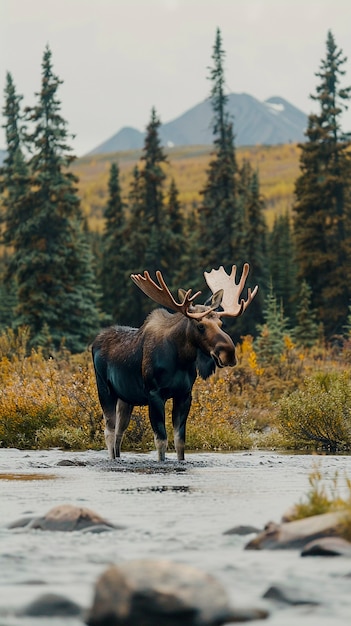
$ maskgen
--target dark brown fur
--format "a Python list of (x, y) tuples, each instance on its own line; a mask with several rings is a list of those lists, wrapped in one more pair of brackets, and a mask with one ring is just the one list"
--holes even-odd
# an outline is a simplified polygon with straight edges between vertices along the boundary
[(167, 398), (173, 398), (173, 408), (172, 415), (174, 430), (175, 445), (179, 461), (184, 459), (185, 434), (186, 420), (191, 406), (191, 390), (198, 373), (205, 378), (217, 367), (232, 366), (236, 363), (235, 348), (231, 338), (221, 330), (222, 322), (216, 313), (211, 310), (200, 320), (191, 319), (180, 313), (172, 314), (163, 309), (155, 309), (146, 319), (143, 325), (138, 329), (120, 326), (108, 328), (99, 334), (93, 343), (93, 357), (100, 402), (106, 422), (105, 436), (111, 459), (120, 455), (120, 445), (134, 405), (148, 405), (150, 419), (160, 460), (164, 460), (167, 443), (164, 408)]

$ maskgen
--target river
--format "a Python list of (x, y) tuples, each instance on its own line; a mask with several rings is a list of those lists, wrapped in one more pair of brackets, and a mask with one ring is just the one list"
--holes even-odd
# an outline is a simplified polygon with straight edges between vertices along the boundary
[[(229, 535), (224, 532), (235, 526), (246, 524), (261, 528), (270, 520), (279, 522), (283, 513), (305, 496), (309, 488), (308, 477), (317, 461), (327, 484), (332, 483), (336, 470), (341, 477), (345, 471), (351, 478), (351, 456), (319, 456), (255, 451), (232, 453), (187, 453), (185, 463), (178, 463), (171, 452), (164, 464), (157, 463), (155, 453), (145, 454), (123, 453), (121, 460), (114, 462), (108, 460), (106, 451), (68, 452), (58, 450), (27, 451), (0, 449), (0, 626), (37, 626), (38, 619), (13, 616), (13, 612), (45, 592), (60, 593), (86, 607), (91, 605), (95, 580), (110, 562), (117, 564), (132, 558), (163, 558), (187, 563), (211, 573), (223, 583), (234, 605), (269, 609), (268, 626), (295, 626), (299, 622), (304, 626), (333, 626), (351, 624), (351, 559), (323, 557), (301, 558), (298, 551), (247, 551), (243, 548), (252, 536)], [(99, 534), (29, 531), (22, 529), (8, 530), (8, 524), (26, 515), (41, 516), (54, 506), (66, 503), (89, 508), (124, 529)], [(277, 605), (261, 596), (276, 582), (291, 585), (318, 601), (320, 605)], [(58, 626), (63, 620), (40, 618), (40, 626)], [(82, 622), (76, 618), (65, 619), (66, 626), (81, 626)]]

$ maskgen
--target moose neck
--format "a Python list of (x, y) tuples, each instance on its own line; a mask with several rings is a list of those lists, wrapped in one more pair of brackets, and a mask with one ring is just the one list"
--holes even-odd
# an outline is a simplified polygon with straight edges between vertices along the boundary
[(156, 309), (149, 315), (144, 324), (145, 331), (148, 337), (152, 337), (155, 343), (170, 341), (177, 351), (178, 357), (185, 362), (194, 362), (196, 359), (198, 347), (196, 343), (195, 336), (194, 322), (180, 313), (170, 313), (164, 309)]

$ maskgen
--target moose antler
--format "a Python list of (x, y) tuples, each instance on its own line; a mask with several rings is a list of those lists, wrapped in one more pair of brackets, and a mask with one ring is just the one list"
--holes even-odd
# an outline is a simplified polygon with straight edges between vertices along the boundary
[(138, 274), (131, 274), (131, 278), (136, 285), (149, 297), (156, 302), (161, 305), (177, 312), (181, 312), (185, 316), (191, 318), (200, 319), (208, 314), (212, 307), (207, 307), (205, 311), (197, 312), (190, 312), (189, 309), (194, 300), (202, 293), (199, 291), (192, 295), (192, 289), (186, 291), (182, 302), (177, 303), (167, 286), (160, 270), (156, 271), (156, 275), (159, 285), (156, 284), (151, 278), (148, 271), (144, 270), (144, 275)]
[(252, 290), (248, 287), (248, 296), (246, 301), (240, 298), (242, 292), (249, 272), (249, 264), (245, 262), (239, 283), (237, 285), (235, 281), (237, 267), (234, 264), (230, 274), (227, 273), (222, 265), (218, 270), (212, 269), (211, 272), (204, 272), (205, 279), (209, 287), (214, 294), (218, 289), (223, 289), (223, 296), (221, 305), (224, 310), (217, 313), (223, 317), (236, 317), (241, 315), (246, 309), (258, 291), (258, 285)]

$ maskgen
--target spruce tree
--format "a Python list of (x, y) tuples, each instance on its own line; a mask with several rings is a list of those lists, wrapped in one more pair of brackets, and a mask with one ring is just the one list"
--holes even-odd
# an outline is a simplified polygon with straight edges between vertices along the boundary
[(207, 181), (202, 192), (203, 198), (199, 211), (199, 263), (202, 272), (223, 264), (228, 270), (233, 263), (242, 261), (243, 250), (241, 245), (242, 231), (241, 216), (236, 203), (236, 182), (235, 178), (237, 170), (234, 145), (233, 126), (227, 110), (228, 97), (225, 93), (224, 64), (225, 54), (222, 45), (221, 31), (217, 28), (212, 58), (213, 66), (210, 70), (210, 78), (212, 85), (210, 99), (214, 115), (212, 125), (214, 140), (214, 149), (207, 173)]
[(37, 105), (26, 110), (31, 131), (25, 136), (32, 154), (28, 167), (30, 174), (30, 184), (22, 207), (30, 206), (30, 212), (18, 227), (15, 237), (17, 249), (20, 253), (20, 262), (15, 270), (18, 290), (17, 324), (30, 326), (32, 345), (42, 345), (50, 335), (54, 347), (58, 348), (62, 343), (74, 353), (85, 349), (99, 327), (99, 319), (97, 307), (97, 291), (92, 266), (92, 257), (84, 231), (84, 223), (76, 190), (77, 179), (68, 169), (73, 158), (70, 154), (66, 124), (60, 113), (61, 105), (57, 97), (57, 90), (62, 82), (53, 72), (50, 50), (47, 46), (43, 54), (41, 91), (37, 94)]
[(5, 275), (8, 269), (8, 254), (5, 249), (5, 252), (0, 260), (0, 331), (7, 328), (13, 327), (14, 323), (14, 313), (17, 303), (17, 294), (14, 280), (9, 280)]
[[(141, 273), (147, 268), (144, 263), (148, 241), (148, 234), (146, 226), (145, 213), (145, 205), (143, 200), (141, 175), (139, 167), (135, 166), (130, 190), (128, 200), (129, 215), (126, 221), (126, 226), (123, 249), (125, 268), (126, 290), (123, 296), (117, 320), (121, 323), (133, 326), (139, 326), (142, 322), (147, 312), (145, 298), (144, 294), (138, 289), (133, 284), (129, 277), (131, 273)], [(151, 300), (148, 304), (150, 309)]]
[(30, 193), (30, 176), (23, 152), (24, 117), (21, 108), (22, 96), (18, 95), (11, 74), (7, 72), (5, 91), (5, 105), (3, 111), (6, 122), (4, 126), (7, 146), (6, 155), (1, 172), (1, 185), (3, 212), (2, 217), (2, 234), (1, 241), (12, 253), (6, 255), (5, 260), (3, 276), (6, 283), (6, 291), (16, 292), (16, 271), (22, 261), (22, 253), (23, 231), (24, 225), (31, 216), (33, 209)]
[(147, 239), (147, 245), (145, 246), (144, 269), (153, 272), (164, 269), (164, 253), (166, 245), (167, 231), (165, 223), (165, 218), (164, 195), (163, 188), (166, 176), (161, 164), (168, 162), (161, 144), (158, 131), (161, 123), (154, 108), (151, 110), (151, 118), (146, 130), (145, 142), (141, 159), (144, 163), (143, 169), (141, 170), (142, 194), (144, 209), (144, 227)]
[(108, 201), (104, 212), (105, 224), (102, 239), (102, 255), (99, 276), (99, 281), (102, 293), (101, 302), (101, 308), (104, 313), (107, 314), (110, 320), (119, 321), (123, 315), (123, 306), (121, 301), (127, 285), (126, 281), (125, 270), (124, 239), (126, 226), (125, 225), (125, 207), (122, 200), (119, 176), (119, 168), (117, 163), (112, 163), (110, 169), (110, 174), (108, 186)]
[(293, 324), (295, 319), (296, 299), (297, 295), (296, 276), (296, 260), (294, 243), (290, 215), (287, 213), (275, 217), (272, 230), (268, 236), (268, 265), (274, 291), (278, 300), (282, 302), (284, 310), (287, 316)]
[(183, 275), (181, 258), (187, 243), (184, 234), (184, 222), (181, 211), (181, 207), (179, 199), (179, 192), (173, 177), (169, 187), (168, 198), (165, 207), (165, 225), (167, 233), (167, 247), (164, 251), (164, 257), (163, 262), (168, 281), (168, 285), (173, 293), (177, 293)]
[(306, 348), (311, 347), (315, 344), (318, 338), (319, 331), (315, 313), (311, 307), (311, 289), (303, 279), (298, 296), (298, 302), (296, 312), (296, 323), (294, 329), (294, 338), (297, 344)]
[(295, 211), (295, 231), (299, 281), (305, 280), (312, 289), (312, 307), (317, 309), (318, 320), (323, 323), (325, 334), (328, 340), (334, 335), (341, 334), (347, 315), (351, 292), (351, 269), (349, 260), (351, 253), (351, 155), (349, 138), (342, 132), (340, 118), (350, 99), (351, 87), (340, 88), (341, 78), (346, 72), (342, 69), (346, 59), (337, 47), (332, 34), (329, 30), (326, 43), (326, 55), (320, 66), (320, 70), (316, 75), (320, 81), (315, 95), (311, 96), (319, 105), (319, 112), (309, 115), (307, 133), (307, 142), (301, 145), (300, 167), (301, 173), (296, 182), (295, 191), (296, 196)]
[(289, 336), (288, 326), (290, 321), (285, 317), (282, 305), (277, 303), (277, 299), (273, 291), (272, 285), (270, 285), (270, 289), (266, 299), (266, 304), (264, 314), (264, 323), (258, 326), (259, 334), (255, 342), (256, 349), (262, 363), (267, 364), (278, 363), (285, 348), (285, 337)]
[[(171, 281), (167, 269), (169, 262), (168, 251), (171, 246), (172, 234), (169, 229), (164, 194), (164, 187), (166, 175), (162, 166), (167, 163), (167, 158), (160, 141), (159, 134), (160, 121), (153, 107), (151, 117), (146, 129), (146, 133), (140, 167), (135, 170), (130, 197), (129, 208), (129, 217), (127, 221), (125, 238), (128, 273), (139, 273), (148, 270), (152, 276), (156, 270), (161, 270), (164, 274), (167, 284)], [(151, 302), (144, 297), (140, 300), (140, 293), (136, 295), (136, 290), (132, 287), (132, 300), (137, 304), (129, 308), (131, 322), (135, 325), (140, 325), (149, 311)]]
[[(253, 172), (251, 164), (247, 159), (244, 159), (241, 167), (238, 167), (237, 173), (236, 196), (237, 218), (236, 217), (237, 230), (236, 235), (237, 247), (245, 258), (245, 260), (248, 259), (245, 248), (248, 241), (249, 235), (248, 231), (250, 225), (247, 213), (247, 209), (252, 200), (252, 194), (251, 190), (252, 184), (252, 178)], [(240, 260), (244, 260), (242, 256)]]
[[(206, 285), (203, 274), (203, 265), (198, 263), (199, 251), (199, 217), (196, 204), (187, 210), (184, 220), (184, 231), (182, 252), (180, 258), (180, 266), (181, 270), (178, 277), (177, 288), (187, 289), (191, 288), (195, 291), (198, 289), (203, 291)], [(205, 294), (210, 295), (210, 290)]]
[(267, 228), (264, 216), (265, 203), (260, 192), (260, 188), (258, 172), (253, 170), (249, 162), (245, 161), (239, 172), (239, 180), (238, 184), (239, 194), (239, 202), (243, 215), (244, 222), (243, 227), (243, 238), (242, 247), (244, 260), (249, 260), (250, 266), (250, 275), (255, 284), (259, 284), (259, 290), (250, 308), (250, 314), (238, 319), (236, 325), (236, 333), (255, 335), (257, 325), (262, 324), (264, 317), (264, 303), (269, 284), (269, 273), (267, 265)]
[(3, 112), (6, 122), (4, 126), (7, 146), (6, 157), (0, 171), (0, 181), (2, 197), (2, 210), (0, 214), (1, 224), (1, 243), (5, 245), (5, 251), (1, 259), (0, 280), (0, 329), (13, 326), (15, 309), (17, 302), (17, 289), (15, 277), (16, 266), (20, 261), (21, 256), (16, 243), (16, 236), (28, 206), (22, 202), (28, 191), (28, 174), (22, 150), (23, 115), (21, 111), (21, 104), (22, 96), (18, 95), (11, 74), (7, 73), (4, 93), (5, 101)]

